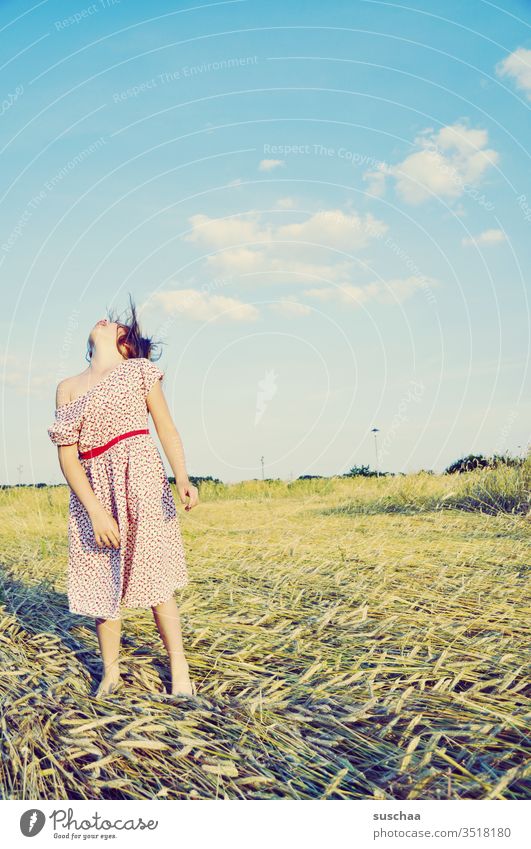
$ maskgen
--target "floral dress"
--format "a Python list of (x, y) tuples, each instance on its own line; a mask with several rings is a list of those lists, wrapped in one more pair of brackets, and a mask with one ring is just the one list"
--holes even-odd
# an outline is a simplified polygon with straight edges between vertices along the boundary
[[(149, 432), (123, 436), (137, 430), (147, 430), (149, 412), (146, 401), (147, 395), (157, 379), (163, 380), (164, 373), (148, 358), (131, 358), (124, 361), (86, 393), (56, 409), (54, 422), (48, 429), (49, 436), (56, 445), (78, 444), (78, 456), (93, 490), (101, 504), (114, 516), (120, 531), (120, 548), (98, 547), (88, 513), (74, 492), (70, 490), (68, 530), (68, 599), (70, 612), (107, 619), (119, 619), (122, 607), (148, 608), (171, 598), (175, 590), (185, 587), (188, 582), (187, 569), (179, 520), (174, 499), (159, 451)], [(87, 453), (93, 455), (84, 459), (79, 456)]]

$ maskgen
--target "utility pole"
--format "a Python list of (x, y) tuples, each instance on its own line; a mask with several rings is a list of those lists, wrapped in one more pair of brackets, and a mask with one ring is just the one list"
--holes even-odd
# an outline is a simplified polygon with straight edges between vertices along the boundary
[(262, 455), (261, 459), (262, 475), (262, 480), (264, 480), (264, 458)]
[(378, 458), (377, 439), (377, 434), (380, 430), (378, 428), (374, 428), (370, 431), (374, 433), (375, 445), (376, 461), (376, 465), (377, 477), (379, 477), (379, 462)]

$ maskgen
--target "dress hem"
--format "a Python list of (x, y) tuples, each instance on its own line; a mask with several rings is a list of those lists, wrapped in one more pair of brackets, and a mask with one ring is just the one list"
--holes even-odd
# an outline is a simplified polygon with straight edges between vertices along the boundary
[[(172, 599), (176, 590), (181, 590), (187, 587), (189, 582), (185, 582), (187, 583), (175, 585), (173, 592), (166, 598), (157, 600), (152, 602), (137, 604), (122, 603), (121, 609), (143, 609), (147, 610), (154, 606), (156, 606)], [(102, 615), (101, 613), (88, 612), (74, 609), (69, 605), (69, 612), (74, 614), (92, 617), (95, 618), (101, 618), (106, 620), (115, 621), (121, 618), (121, 615), (115, 617)]]

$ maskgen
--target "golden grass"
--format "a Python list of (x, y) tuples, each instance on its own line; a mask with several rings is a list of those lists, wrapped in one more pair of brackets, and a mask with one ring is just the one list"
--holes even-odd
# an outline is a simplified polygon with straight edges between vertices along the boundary
[(3, 799), (287, 798), (291, 799), (524, 798), (528, 779), (529, 719), (525, 669), (529, 654), (529, 525), (525, 515), (426, 509), (444, 505), (461, 490), (490, 491), (479, 472), (475, 478), (412, 476), (405, 478), (310, 481), (291, 486), (258, 482), (202, 492), (202, 504), (190, 514), (180, 513), (192, 583), (180, 595), (185, 643), (199, 698), (167, 702), (162, 694), (169, 681), (165, 652), (150, 611), (125, 611), (122, 662), (126, 686), (120, 693), (100, 701), (90, 695), (100, 670), (93, 619), (69, 613), (65, 594), (67, 487), (5, 490), (0, 493), (0, 617), (2, 757), (0, 761), (0, 792)]

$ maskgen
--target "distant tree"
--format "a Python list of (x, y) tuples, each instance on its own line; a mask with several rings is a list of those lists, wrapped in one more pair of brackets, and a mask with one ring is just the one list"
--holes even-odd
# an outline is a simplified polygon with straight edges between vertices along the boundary
[(472, 471), (478, 468), (486, 468), (489, 464), (488, 459), (483, 455), (475, 455), (471, 454), (454, 462), (445, 469), (445, 474), (449, 474), (462, 473)]
[(323, 476), (319, 475), (302, 475), (297, 478), (297, 480), (299, 480), (322, 479), (323, 479)]
[(370, 470), (369, 464), (364, 466), (355, 466), (350, 469), (349, 472), (343, 474), (342, 477), (352, 477), (361, 476), (365, 477), (376, 476), (378, 472)]
[(523, 464), (524, 462), (523, 458), (519, 457), (511, 456), (506, 452), (506, 453), (502, 455), (498, 454), (494, 454), (488, 458), (488, 462), (489, 466), (495, 468), (501, 465), (505, 465), (513, 467), (519, 466)]
[[(191, 483), (195, 486), (199, 488), (200, 484), (204, 482), (210, 482), (216, 484), (224, 484), (220, 479), (214, 478), (210, 476), (199, 476), (189, 475), (189, 479)], [(173, 476), (168, 477), (169, 482), (175, 484), (175, 477)]]

